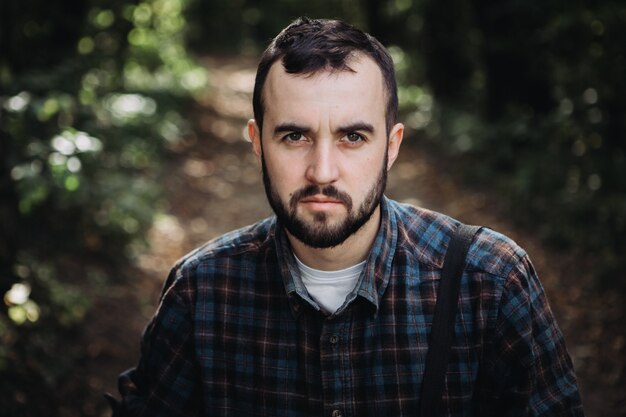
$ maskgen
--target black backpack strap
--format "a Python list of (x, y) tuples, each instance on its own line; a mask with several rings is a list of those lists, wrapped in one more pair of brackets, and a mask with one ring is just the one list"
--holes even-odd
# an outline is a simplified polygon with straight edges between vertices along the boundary
[(476, 234), (482, 227), (460, 224), (451, 239), (445, 256), (443, 268), (437, 294), (437, 298), (429, 342), (422, 388), (420, 410), (420, 417), (434, 417), (440, 414), (442, 397), (450, 347), (453, 339), (455, 319), (457, 310), (459, 290), (468, 250)]

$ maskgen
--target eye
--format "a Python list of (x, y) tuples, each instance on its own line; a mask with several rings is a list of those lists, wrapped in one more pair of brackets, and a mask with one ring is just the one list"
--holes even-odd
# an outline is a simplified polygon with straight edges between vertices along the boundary
[(345, 135), (345, 141), (351, 144), (358, 144), (365, 141), (365, 138), (360, 134), (355, 132), (351, 132)]
[(289, 133), (283, 137), (283, 140), (289, 142), (298, 142), (303, 140), (304, 138), (303, 134), (300, 132), (293, 132)]

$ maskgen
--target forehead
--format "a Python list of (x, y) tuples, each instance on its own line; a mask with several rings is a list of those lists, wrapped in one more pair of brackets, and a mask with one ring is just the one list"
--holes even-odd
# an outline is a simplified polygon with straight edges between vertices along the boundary
[(380, 68), (370, 57), (358, 55), (350, 59), (349, 66), (352, 70), (323, 70), (310, 74), (290, 74), (285, 71), (281, 62), (277, 61), (270, 68), (263, 93), (264, 107), (264, 121), (278, 120), (323, 117), (335, 119), (348, 119), (357, 115), (362, 118), (367, 118), (370, 123), (384, 122), (386, 106), (386, 97), (383, 78)]

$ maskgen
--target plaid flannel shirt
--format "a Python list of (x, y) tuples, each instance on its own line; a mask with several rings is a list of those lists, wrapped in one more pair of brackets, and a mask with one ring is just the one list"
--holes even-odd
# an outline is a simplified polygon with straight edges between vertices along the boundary
[[(137, 367), (120, 375), (121, 403), (116, 404), (114, 415), (156, 416), (411, 416), (418, 415), (423, 373), (439, 278), (447, 245), (458, 222), (444, 215), (385, 199), (381, 203), (381, 226), (357, 286), (336, 313), (326, 317), (304, 287), (286, 235), (274, 217), (220, 237), (187, 256), (174, 267), (165, 284), (158, 311), (143, 334), (141, 359)], [(454, 340), (447, 369), (443, 399), (443, 416), (583, 416), (583, 411), (572, 364), (538, 278), (526, 253), (510, 239), (488, 229), (482, 229), (471, 246), (461, 284)]]

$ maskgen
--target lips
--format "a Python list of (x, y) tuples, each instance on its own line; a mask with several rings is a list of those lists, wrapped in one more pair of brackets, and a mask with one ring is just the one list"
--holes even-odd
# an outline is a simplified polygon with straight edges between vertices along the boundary
[(335, 199), (325, 196), (321, 195), (323, 196), (319, 196), (307, 197), (300, 200), (303, 203), (330, 204), (343, 204), (343, 202), (339, 200)]
[(329, 185), (322, 187), (313, 184), (300, 189), (293, 193), (289, 200), (289, 206), (292, 212), (295, 213), (298, 205), (303, 205), (312, 210), (327, 210), (343, 206), (350, 212), (352, 209), (352, 199), (347, 193), (340, 191), (333, 185)]
[(312, 197), (306, 197), (300, 200), (300, 203), (309, 210), (315, 212), (319, 212), (334, 211), (345, 204), (341, 201), (330, 197), (317, 195)]

